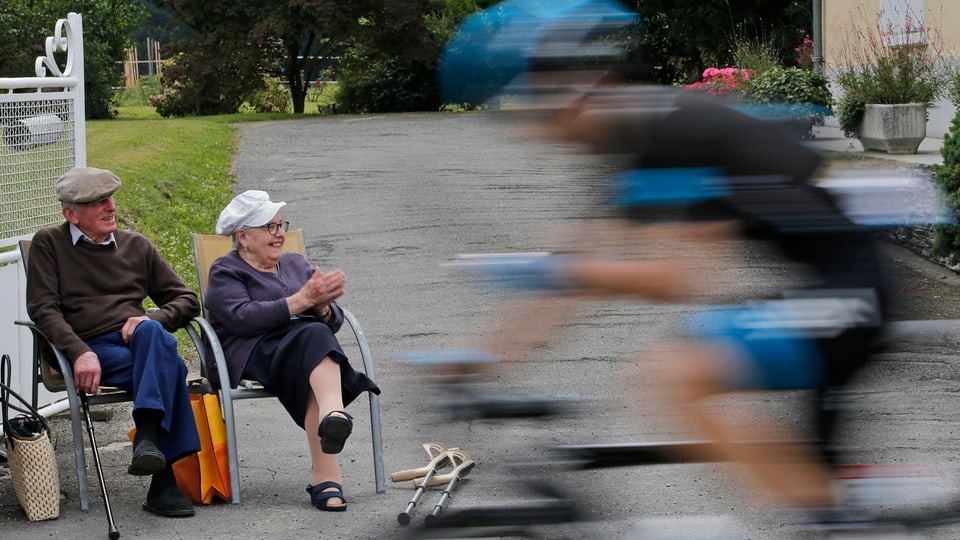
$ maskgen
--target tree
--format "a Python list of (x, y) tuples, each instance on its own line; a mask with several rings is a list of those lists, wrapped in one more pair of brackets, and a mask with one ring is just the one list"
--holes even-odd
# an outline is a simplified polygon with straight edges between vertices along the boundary
[[(258, 81), (263, 73), (286, 78), (290, 87), (295, 112), (302, 113), (309, 81), (316, 78), (321, 68), (327, 65), (345, 49), (354, 30), (362, 24), (362, 16), (377, 2), (336, 0), (164, 0), (165, 5), (171, 7), (176, 18), (194, 30), (193, 37), (180, 43), (178, 47), (187, 58), (211, 55), (205, 48), (213, 44), (229, 44), (229, 54), (242, 56), (246, 62), (245, 69), (254, 70)], [(190, 83), (206, 87), (214, 83), (194, 77)], [(219, 48), (215, 54), (224, 54), (227, 50)], [(216, 94), (213, 90), (198, 91)], [(243, 90), (253, 91), (256, 87)]]
[(56, 21), (71, 12), (78, 12), (83, 16), (84, 38), (85, 106), (87, 118), (111, 118), (114, 114), (111, 105), (114, 87), (119, 86), (122, 77), (116, 65), (125, 59), (125, 52), (130, 43), (128, 36), (139, 24), (145, 13), (140, 3), (121, 0), (21, 0), (0, 5), (0, 76), (7, 77), (33, 76), (34, 57), (43, 54), (43, 40), (53, 32)]
[(360, 113), (367, 112), (401, 112), (415, 110), (437, 110), (440, 104), (439, 89), (437, 81), (437, 63), (443, 43), (437, 29), (431, 27), (430, 23), (436, 24), (442, 2), (427, 0), (406, 1), (400, 0), (380, 0), (371, 4), (364, 15), (363, 22), (351, 39), (350, 44), (338, 62), (338, 82), (337, 105), (344, 112)]
[(179, 30), (177, 34), (185, 37), (175, 40), (164, 48), (164, 55), (173, 61), (163, 69), (161, 77), (164, 92), (151, 100), (162, 115), (206, 115), (236, 112), (247, 96), (262, 88), (267, 59), (276, 52), (269, 45), (253, 41), (251, 29), (266, 8), (251, 0), (224, 1), (166, 0), (151, 0), (160, 3), (163, 10), (171, 10), (175, 21), (166, 21), (165, 26), (185, 26), (187, 30)]
[[(354, 80), (366, 92), (369, 88), (366, 82), (382, 85), (391, 83), (379, 76), (376, 80), (363, 76), (374, 70), (383, 75), (394, 75), (409, 82), (409, 88), (398, 93), (411, 96), (416, 103), (436, 104), (436, 99), (423, 99), (413, 94), (430, 93), (431, 85), (435, 87), (436, 63), (445, 35), (463, 15), (493, 2), (469, 0), (162, 0), (171, 7), (176, 17), (195, 31), (194, 39), (179, 46), (187, 57), (202, 54), (196, 45), (200, 40), (230, 42), (235, 53), (240, 48), (261, 53), (259, 69), (288, 81), (295, 113), (304, 113), (306, 94), (310, 84), (323, 70), (335, 65), (346, 70), (347, 87), (352, 73), (358, 75)], [(397, 103), (394, 107), (402, 108), (407, 105)], [(193, 84), (207, 84), (194, 79)], [(246, 53), (249, 59), (256, 54)]]

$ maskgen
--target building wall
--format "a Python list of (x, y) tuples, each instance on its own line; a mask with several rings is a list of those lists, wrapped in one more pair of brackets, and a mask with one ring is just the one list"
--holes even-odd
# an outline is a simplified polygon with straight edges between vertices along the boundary
[[(935, 42), (931, 45), (942, 49), (945, 55), (954, 59), (960, 58), (960, 1), (956, 0), (822, 0), (822, 28), (823, 66), (828, 74), (845, 63), (846, 53), (856, 41), (858, 28), (877, 28), (877, 24), (885, 26), (892, 21), (894, 28), (902, 28), (904, 24), (889, 20), (881, 21), (881, 6), (888, 8), (886, 12), (902, 18), (905, 13), (912, 11), (922, 13), (925, 25)], [(947, 132), (957, 109), (947, 99), (941, 99), (929, 113), (928, 136), (941, 137)]]

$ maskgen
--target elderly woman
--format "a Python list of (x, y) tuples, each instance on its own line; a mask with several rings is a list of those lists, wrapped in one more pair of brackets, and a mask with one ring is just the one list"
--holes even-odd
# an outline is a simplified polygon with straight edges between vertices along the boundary
[[(234, 250), (214, 262), (210, 270), (205, 300), (208, 316), (223, 346), (232, 386), (244, 378), (259, 381), (266, 390), (277, 396), (295, 422), (306, 431), (312, 463), (312, 481), (306, 488), (315, 507), (327, 511), (344, 511), (346, 507), (341, 475), (335, 454), (340, 452), (352, 430), (352, 417), (342, 410), (364, 391), (381, 392), (375, 383), (351, 367), (335, 336), (343, 322), (343, 312), (334, 301), (344, 293), (345, 276), (340, 269), (324, 272), (307, 262), (302, 255), (282, 251), (288, 225), (278, 213), (286, 202), (272, 202), (266, 192), (251, 190), (236, 196), (220, 214), (216, 227), (217, 233), (232, 237)], [(215, 372), (210, 380), (218, 380)]]

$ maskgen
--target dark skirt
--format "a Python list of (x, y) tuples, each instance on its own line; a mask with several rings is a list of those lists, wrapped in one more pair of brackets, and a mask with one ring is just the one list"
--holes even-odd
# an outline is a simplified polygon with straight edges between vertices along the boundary
[(312, 321), (292, 321), (290, 325), (281, 330), (268, 334), (256, 345), (244, 370), (243, 377), (259, 381), (267, 391), (275, 395), (299, 427), (304, 428), (306, 407), (312, 393), (309, 383), (309, 375), (326, 356), (340, 365), (342, 397), (344, 408), (367, 390), (379, 395), (380, 390), (375, 383), (364, 374), (353, 369), (331, 329), (324, 323)]

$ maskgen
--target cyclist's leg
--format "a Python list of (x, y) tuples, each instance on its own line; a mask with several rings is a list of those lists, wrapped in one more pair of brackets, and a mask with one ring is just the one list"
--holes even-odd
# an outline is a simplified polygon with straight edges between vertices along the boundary
[[(835, 502), (830, 471), (813, 445), (797, 443), (803, 440), (802, 435), (774, 417), (751, 414), (749, 418), (741, 418), (733, 412), (721, 418), (704, 407), (702, 401), (708, 397), (733, 391), (766, 389), (783, 390), (815, 387), (820, 384), (822, 367), (816, 346), (811, 340), (781, 332), (766, 332), (749, 323), (750, 319), (764, 319), (772, 314), (749, 309), (736, 309), (713, 315), (702, 321), (707, 327), (702, 340), (692, 342), (673, 352), (673, 357), (664, 362), (670, 378), (667, 389), (679, 411), (703, 437), (717, 443), (704, 448), (710, 458), (735, 461), (743, 465), (751, 478), (786, 503), (814, 507), (827, 507)], [(749, 445), (736, 443), (744, 441), (791, 441), (781, 444)]]

